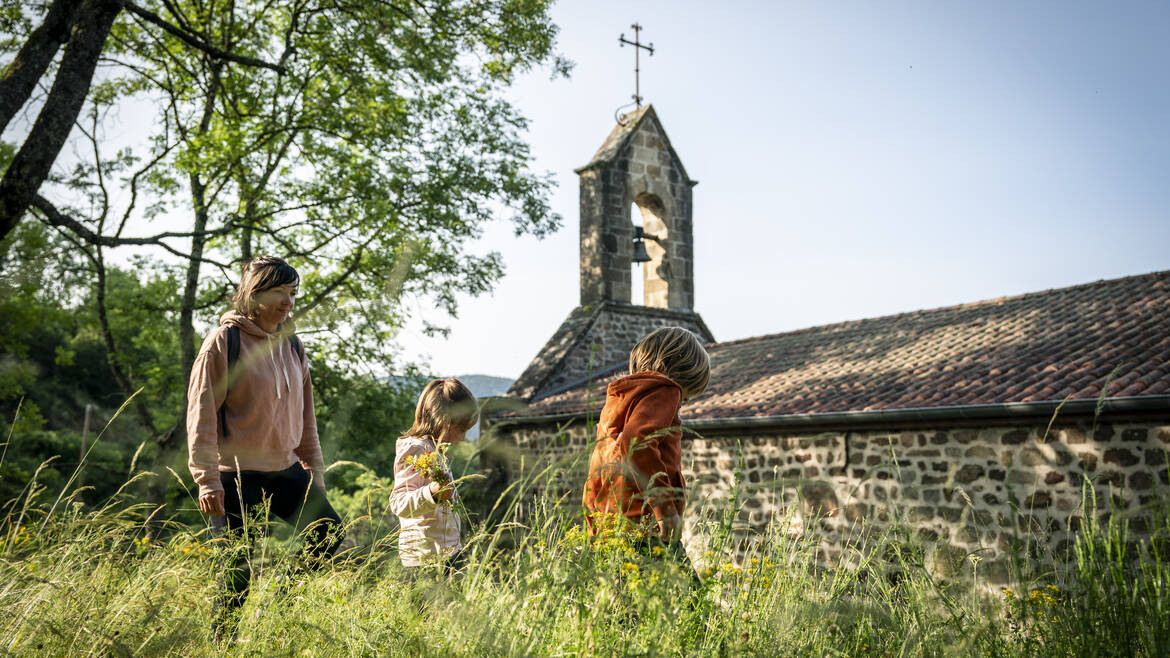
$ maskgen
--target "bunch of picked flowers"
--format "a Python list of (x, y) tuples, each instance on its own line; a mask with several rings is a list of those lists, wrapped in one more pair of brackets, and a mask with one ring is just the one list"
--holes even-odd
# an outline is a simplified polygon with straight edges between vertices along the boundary
[[(420, 455), (412, 455), (405, 457), (403, 461), (417, 472), (430, 481), (438, 484), (442, 487), (454, 487), (454, 483), (449, 476), (450, 468), (446, 454), (449, 444), (440, 443), (435, 451), (427, 452)], [(451, 499), (438, 502), (445, 507), (451, 510), (454, 499), (454, 495)]]

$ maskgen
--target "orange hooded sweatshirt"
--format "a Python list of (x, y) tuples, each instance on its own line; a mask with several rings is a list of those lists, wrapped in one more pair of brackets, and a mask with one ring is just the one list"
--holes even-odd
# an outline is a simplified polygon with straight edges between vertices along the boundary
[(681, 514), (685, 504), (685, 484), (681, 471), (681, 421), (678, 414), (682, 398), (682, 388), (665, 375), (652, 371), (643, 371), (609, 383), (606, 401), (598, 423), (597, 442), (591, 457), (588, 477), (585, 484), (583, 502), (589, 515), (599, 512), (620, 514), (636, 522), (652, 513), (656, 520), (676, 513)]
[[(307, 359), (298, 355), (287, 337), (266, 332), (250, 319), (234, 310), (221, 317), (221, 324), (207, 336), (193, 364), (188, 392), (187, 429), (189, 452), (189, 469), (199, 488), (199, 495), (223, 490), (219, 473), (240, 470), (269, 472), (283, 470), (298, 461), (312, 473), (314, 481), (323, 485), (323, 458), (318, 438)], [(227, 329), (231, 326), (239, 327), (240, 355), (234, 367), (238, 372), (229, 392), (227, 388)], [(223, 424), (217, 415), (223, 405)]]

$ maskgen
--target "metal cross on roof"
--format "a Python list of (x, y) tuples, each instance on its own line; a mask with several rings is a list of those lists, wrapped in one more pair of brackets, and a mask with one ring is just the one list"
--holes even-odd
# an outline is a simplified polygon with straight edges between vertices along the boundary
[(634, 47), (635, 51), (635, 94), (632, 96), (638, 108), (640, 107), (642, 99), (640, 95), (639, 64), (639, 50), (644, 49), (648, 51), (651, 56), (654, 54), (654, 47), (652, 43), (648, 45), (639, 42), (639, 31), (644, 28), (635, 22), (631, 27), (635, 33), (635, 38), (632, 42), (626, 39), (623, 32), (619, 38), (619, 43), (621, 47), (628, 44)]

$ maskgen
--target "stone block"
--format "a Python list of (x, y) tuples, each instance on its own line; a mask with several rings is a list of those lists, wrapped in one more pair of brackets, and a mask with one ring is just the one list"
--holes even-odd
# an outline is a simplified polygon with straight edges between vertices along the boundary
[(1121, 488), (1124, 485), (1125, 479), (1124, 475), (1117, 471), (1104, 471), (1094, 478), (1098, 486), (1105, 486), (1110, 485)]
[(1147, 428), (1131, 428), (1123, 431), (1121, 435), (1121, 440), (1127, 442), (1144, 442), (1147, 440), (1149, 432)]
[(1093, 440), (1099, 443), (1107, 443), (1113, 440), (1114, 434), (1114, 429), (1112, 425), (1108, 423), (1100, 423), (1093, 433)]
[(1146, 451), (1145, 456), (1145, 466), (1163, 466), (1166, 462), (1166, 451), (1162, 449), (1151, 449)]
[(996, 451), (989, 446), (977, 445), (967, 449), (966, 454), (967, 457), (986, 459), (991, 459), (996, 457), (997, 455)]
[(1049, 471), (1045, 476), (1044, 480), (1045, 484), (1052, 485), (1057, 484), (1064, 481), (1065, 477), (1062, 473), (1055, 471)]
[(1001, 440), (1002, 444), (1007, 445), (1018, 445), (1024, 443), (1028, 438), (1029, 434), (1029, 430), (1021, 430), (1017, 429), (1006, 432), (1002, 435)]
[(1131, 474), (1129, 477), (1129, 484), (1130, 488), (1136, 491), (1144, 491), (1150, 489), (1154, 482), (1153, 478), (1148, 472), (1140, 471)]
[(1052, 504), (1052, 496), (1048, 492), (1040, 491), (1034, 493), (1027, 498), (1025, 502), (1025, 507), (1029, 509), (1045, 508)]
[(1023, 465), (1032, 466), (1043, 465), (1048, 463), (1048, 459), (1037, 448), (1026, 448), (1020, 451), (1020, 459)]
[(1115, 464), (1124, 467), (1132, 466), (1140, 461), (1140, 457), (1136, 453), (1136, 451), (1128, 448), (1113, 448), (1105, 450), (1104, 457), (1104, 463)]
[(974, 464), (967, 464), (957, 470), (954, 477), (955, 481), (965, 484), (968, 484), (984, 475), (985, 469), (981, 466)]
[(1092, 472), (1096, 469), (1098, 462), (1098, 458), (1096, 454), (1089, 452), (1077, 453), (1077, 458), (1081, 469), (1086, 472)]
[(1032, 470), (1013, 469), (1008, 472), (1008, 483), (1019, 485), (1031, 485), (1037, 483), (1037, 476)]

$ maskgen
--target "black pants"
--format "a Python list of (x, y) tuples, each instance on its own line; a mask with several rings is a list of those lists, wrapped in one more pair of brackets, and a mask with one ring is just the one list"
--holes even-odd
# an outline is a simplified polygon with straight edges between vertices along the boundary
[(219, 587), (214, 606), (214, 622), (220, 624), (232, 617), (245, 602), (251, 578), (250, 558), (253, 543), (262, 535), (262, 526), (270, 514), (294, 525), (304, 539), (298, 569), (315, 569), (325, 564), (336, 551), (343, 538), (340, 518), (319, 488), (311, 486), (311, 476), (298, 462), (284, 470), (271, 472), (255, 471), (225, 472), (220, 475), (225, 494), (226, 530), (231, 538), (244, 537), (243, 547), (225, 549), (220, 570)]

